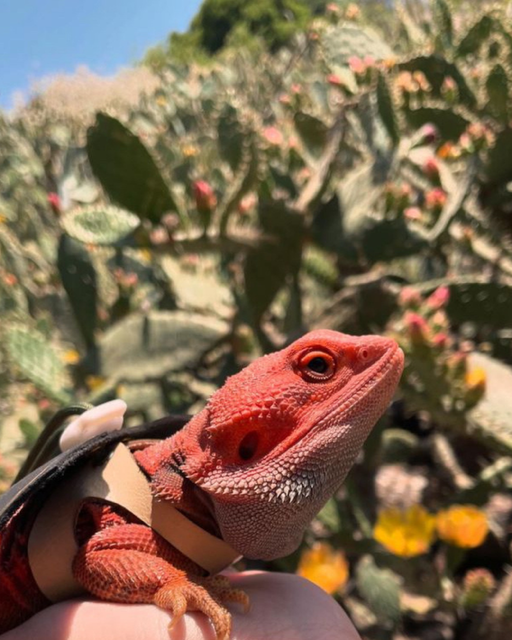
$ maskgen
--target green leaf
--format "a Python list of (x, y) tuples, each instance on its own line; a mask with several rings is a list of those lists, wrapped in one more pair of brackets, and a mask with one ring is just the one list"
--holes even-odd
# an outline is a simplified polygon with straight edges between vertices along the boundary
[(356, 582), (359, 593), (369, 606), (372, 611), (381, 621), (385, 622), (398, 623), (401, 617), (400, 606), (400, 578), (389, 569), (380, 569), (371, 557), (365, 555), (358, 564), (356, 571)]
[(412, 128), (417, 129), (428, 123), (434, 124), (438, 130), (442, 139), (456, 141), (465, 130), (470, 121), (452, 109), (445, 109), (434, 107), (420, 107), (415, 109), (409, 109), (405, 111), (405, 115)]
[(259, 213), (260, 224), (264, 232), (271, 236), (270, 240), (262, 241), (258, 247), (248, 253), (245, 264), (244, 273), (246, 295), (250, 305), (255, 322), (259, 323), (263, 314), (270, 305), (278, 292), (284, 285), (289, 276), (298, 273), (301, 264), (303, 233), (303, 218), (295, 213), (288, 210), (283, 202), (265, 202), (260, 204)]
[(57, 265), (63, 285), (71, 304), (78, 325), (88, 347), (93, 347), (95, 343), (95, 332), (97, 325), (97, 274), (89, 254), (84, 246), (70, 237), (66, 234), (62, 234), (58, 248)]
[(168, 187), (160, 173), (154, 160), (140, 139), (116, 119), (98, 112), (95, 125), (89, 128), (87, 135), (87, 151), (92, 170), (111, 199), (122, 207), (154, 222), (158, 222), (165, 212), (178, 210)]
[(451, 62), (444, 57), (438, 54), (426, 55), (418, 56), (400, 63), (397, 67), (402, 71), (408, 71), (412, 72), (419, 71), (423, 72), (432, 87), (432, 92), (435, 97), (441, 97), (441, 89), (444, 81), (447, 77), (451, 77), (457, 85), (460, 102), (466, 106), (473, 107), (477, 105), (477, 98), (467, 83), (464, 76), (455, 63)]
[(225, 322), (199, 314), (179, 311), (154, 311), (146, 316), (132, 314), (106, 331), (99, 342), (101, 369), (100, 374), (111, 381), (148, 381), (161, 378), (170, 371), (181, 371), (196, 367), (205, 353), (211, 349), (229, 330)]
[(69, 236), (85, 244), (102, 245), (110, 246), (120, 243), (128, 237), (134, 230), (140, 226), (140, 220), (137, 216), (117, 207), (96, 205), (97, 206), (87, 206), (72, 210), (64, 215), (62, 219), (62, 226)]
[(451, 47), (453, 40), (453, 25), (451, 11), (448, 2), (445, 0), (433, 0), (433, 11), (437, 26), (437, 30), (441, 37), (445, 45)]
[(509, 86), (508, 75), (504, 67), (498, 63), (490, 71), (485, 83), (488, 100), (487, 107), (494, 116), (505, 123), (508, 123), (509, 105), (508, 99), (509, 91)]
[(70, 401), (70, 397), (65, 389), (68, 385), (69, 381), (65, 366), (58, 353), (48, 341), (46, 337), (29, 328), (18, 326), (11, 326), (6, 333), (6, 345), (9, 356), (16, 368), (37, 387), (49, 396), (59, 402), (66, 403)]
[(377, 97), (378, 112), (386, 130), (394, 145), (396, 146), (400, 138), (400, 134), (396, 115), (396, 111), (392, 96), (385, 76), (381, 71), (378, 75), (376, 95)]
[(294, 115), (294, 121), (296, 129), (308, 153), (314, 158), (319, 158), (322, 154), (326, 146), (329, 129), (321, 120), (305, 112), (298, 111)]
[(463, 58), (473, 54), (477, 53), (483, 43), (489, 36), (495, 25), (494, 22), (494, 18), (488, 14), (484, 14), (478, 21), (471, 26), (459, 42), (455, 50), (456, 57)]
[(510, 162), (510, 150), (512, 147), (512, 128), (506, 128), (497, 135), (493, 147), (489, 150), (486, 170), (486, 174), (489, 182), (495, 185), (500, 184), (507, 183), (512, 180), (512, 165)]
[(31, 448), (36, 441), (39, 435), (41, 430), (39, 426), (35, 424), (31, 421), (25, 418), (19, 419), (19, 428), (25, 440), (25, 447)]

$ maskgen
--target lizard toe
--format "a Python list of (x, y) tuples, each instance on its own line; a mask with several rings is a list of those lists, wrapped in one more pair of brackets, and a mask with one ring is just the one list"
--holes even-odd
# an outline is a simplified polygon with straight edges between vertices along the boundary
[(179, 584), (175, 579), (158, 590), (153, 601), (158, 607), (169, 611), (174, 615), (169, 627), (170, 632), (187, 611), (198, 611), (204, 613), (209, 619), (213, 627), (218, 640), (229, 640), (231, 629), (231, 615), (213, 593), (212, 595), (207, 587), (185, 579)]
[(211, 594), (219, 601), (224, 604), (229, 603), (236, 603), (242, 606), (244, 613), (248, 612), (250, 608), (250, 600), (248, 595), (241, 589), (234, 588), (232, 584), (227, 577), (218, 575), (209, 577), (203, 579), (203, 583)]

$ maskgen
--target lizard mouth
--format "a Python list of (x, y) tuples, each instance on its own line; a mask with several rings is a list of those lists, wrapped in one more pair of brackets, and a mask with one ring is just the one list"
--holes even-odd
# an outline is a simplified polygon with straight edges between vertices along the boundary
[[(352, 390), (348, 399), (340, 405), (336, 405), (319, 420), (316, 427), (313, 431), (321, 430), (326, 423), (332, 425), (334, 416), (341, 425), (347, 422), (351, 415), (358, 411), (362, 402), (366, 399), (369, 393), (379, 387), (389, 388), (388, 402), (390, 402), (402, 373), (404, 364), (404, 355), (402, 349), (394, 342), (388, 353), (371, 367), (371, 375), (359, 385)], [(346, 393), (346, 386), (343, 391)]]

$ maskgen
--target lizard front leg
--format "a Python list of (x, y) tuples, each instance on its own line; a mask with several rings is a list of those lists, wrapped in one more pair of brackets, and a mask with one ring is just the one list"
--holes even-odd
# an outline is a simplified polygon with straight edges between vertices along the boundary
[(153, 603), (173, 614), (170, 630), (186, 611), (199, 611), (208, 616), (219, 640), (228, 640), (231, 629), (231, 615), (223, 605), (227, 602), (238, 602), (247, 607), (249, 597), (243, 592), (233, 588), (227, 579), (221, 576), (201, 577), (199, 568), (180, 553), (147, 526), (139, 524), (117, 524), (100, 530), (93, 534), (79, 549), (73, 563), (73, 573), (82, 586), (94, 595), (104, 600), (127, 603)]

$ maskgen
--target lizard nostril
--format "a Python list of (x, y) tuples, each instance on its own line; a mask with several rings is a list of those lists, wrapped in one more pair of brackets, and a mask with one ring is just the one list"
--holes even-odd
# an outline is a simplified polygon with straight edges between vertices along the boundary
[(370, 357), (370, 352), (368, 348), (364, 347), (363, 347), (358, 350), (358, 351), (357, 355), (358, 359), (364, 362), (366, 362)]

